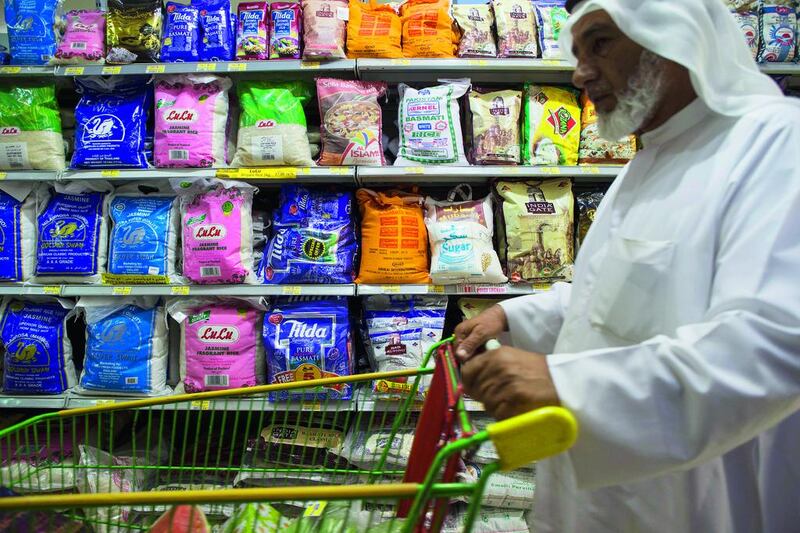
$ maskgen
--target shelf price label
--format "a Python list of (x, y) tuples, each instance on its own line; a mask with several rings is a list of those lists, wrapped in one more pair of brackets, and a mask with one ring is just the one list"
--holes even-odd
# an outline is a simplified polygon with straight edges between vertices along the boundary
[(83, 74), (84, 72), (84, 67), (67, 67), (64, 72), (66, 76), (78, 76)]
[(489, 64), (488, 60), (484, 59), (472, 59), (467, 61), (468, 65), (473, 66), (486, 66)]
[(165, 65), (161, 64), (156, 64), (158, 65), (147, 65), (145, 69), (145, 72), (149, 74), (155, 74), (164, 73), (165, 71)]
[(213, 62), (209, 62), (205, 63), (198, 63), (196, 67), (196, 72), (215, 72), (217, 69), (217, 64)]
[(401, 291), (401, 286), (399, 285), (384, 285), (380, 287), (380, 289), (382, 293), (386, 293), (399, 294)]
[(430, 285), (428, 288), (428, 293), (441, 294), (445, 293), (445, 287), (441, 285)]
[(121, 172), (120, 170), (101, 170), (101, 177), (108, 178), (115, 178), (120, 176)]
[(600, 168), (596, 166), (590, 166), (588, 167), (583, 167), (583, 172), (587, 174), (593, 174), (595, 175), (600, 174)]
[(301, 405), (301, 410), (306, 411), (313, 411), (317, 412), (323, 410), (323, 406), (322, 402), (316, 401), (318, 402), (303, 402)]
[(211, 402), (207, 400), (202, 401), (192, 401), (190, 404), (190, 410), (200, 410), (205, 411), (210, 409)]
[(562, 173), (561, 169), (558, 167), (540, 167), (535, 170), (539, 171), (541, 174), (550, 175), (561, 175)]
[(327, 501), (315, 501), (310, 504), (305, 510), (303, 514), (304, 517), (318, 517), (322, 515), (327, 505)]
[(415, 166), (413, 167), (407, 167), (404, 169), (407, 174), (411, 174), (420, 175), (425, 173), (425, 167), (421, 166)]
[(302, 61), (300, 64), (300, 68), (303, 69), (319, 69), (320, 67), (320, 62), (316, 61)]
[(122, 67), (120, 66), (106, 66), (102, 68), (102, 74), (105, 75), (116, 75), (121, 73)]
[(43, 294), (59, 296), (61, 293), (61, 287), (59, 286), (45, 286), (42, 290)]
[(102, 399), (100, 400), (96, 400), (94, 403), (95, 406), (97, 406), (112, 405), (116, 403), (116, 401), (112, 399)]
[(541, 59), (541, 64), (545, 66), (562, 66), (563, 64), (564, 63), (560, 60), (554, 59), (543, 59), (542, 61)]
[(332, 175), (350, 175), (352, 172), (350, 167), (329, 167), (328, 170)]
[(394, 66), (410, 66), (412, 63), (410, 59), (392, 59), (390, 64)]
[(302, 293), (302, 287), (300, 286), (284, 286), (282, 289), (282, 294), (287, 295), (301, 295)]
[(227, 70), (230, 72), (242, 72), (247, 71), (248, 64), (245, 62), (232, 62), (228, 63)]
[(263, 179), (295, 179), (298, 174), (307, 174), (311, 171), (306, 168), (299, 169), (295, 167), (266, 167), (262, 168), (250, 168), (228, 169), (220, 169), (216, 171), (216, 177), (221, 178), (240, 178)]
[(0, 73), (5, 74), (18, 74), (22, 71), (21, 67), (17, 66), (8, 66), (0, 68)]
[(0, 180), (5, 180), (7, 176), (7, 173), (5, 172), (0, 172)]
[(190, 287), (188, 286), (173, 286), (170, 291), (172, 296), (173, 295), (189, 295), (190, 293)]
[(552, 288), (552, 284), (548, 283), (534, 283), (531, 288), (535, 291), (548, 291)]
[(112, 294), (118, 296), (125, 296), (130, 295), (132, 291), (132, 287), (128, 286), (123, 286), (125, 287), (113, 287), (112, 290)]

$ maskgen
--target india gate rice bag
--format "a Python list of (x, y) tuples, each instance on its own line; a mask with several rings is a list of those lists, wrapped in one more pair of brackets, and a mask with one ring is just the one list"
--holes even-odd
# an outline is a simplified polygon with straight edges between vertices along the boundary
[(401, 5), (400, 11), (402, 22), (402, 49), (405, 57), (432, 58), (447, 58), (454, 57), (458, 43), (458, 37), (453, 30), (453, 21), (449, 13), (450, 5), (449, 0), (408, 0)]
[(580, 124), (580, 110), (576, 91), (572, 89), (525, 83), (524, 99), (523, 138), (523, 162), (528, 165), (566, 165), (573, 166), (577, 164), (581, 129)]
[(61, 170), (65, 168), (64, 142), (62, 136), (61, 119), (55, 93), (55, 85), (45, 85), (33, 83), (14, 83), (15, 87), (7, 86), (0, 87), (0, 170)]
[(495, 57), (497, 53), (497, 46), (495, 40), (493, 28), (494, 22), (494, 15), (490, 4), (474, 5), (468, 4), (452, 5), (453, 16), (461, 32), (457, 53), (458, 57)]
[(303, 8), (303, 58), (312, 60), (323, 59), (346, 59), (345, 49), (347, 21), (349, 17), (349, 8), (347, 0), (304, 0), (302, 4)]
[(114, 64), (126, 64), (136, 62), (158, 62), (160, 57), (162, 27), (163, 23), (162, 0), (108, 0), (108, 9), (106, 25), (107, 62)]
[(498, 57), (517, 57), (534, 58), (538, 56), (537, 34), (534, 9), (530, 0), (493, 0), (492, 4), (495, 16), (498, 39)]
[(367, 3), (357, 0), (349, 0), (349, 21), (347, 31), (347, 49), (348, 57), (355, 58), (403, 58), (403, 52), (401, 47), (402, 25), (401, 19), (395, 8), (387, 4), (378, 4), (377, 0), (371, 0)]
[(585, 91), (581, 96), (581, 129), (578, 164), (625, 164), (636, 155), (637, 146), (636, 137), (631, 135), (617, 142), (610, 142), (599, 136), (597, 124), (597, 113), (593, 103), (589, 99)]
[(478, 165), (492, 164), (515, 165), (521, 163), (520, 131), (519, 120), (522, 109), (522, 95), (521, 91), (507, 90), (483, 93), (474, 90), (469, 93), (469, 110), (470, 114), (472, 147), (471, 152), (471, 162)]

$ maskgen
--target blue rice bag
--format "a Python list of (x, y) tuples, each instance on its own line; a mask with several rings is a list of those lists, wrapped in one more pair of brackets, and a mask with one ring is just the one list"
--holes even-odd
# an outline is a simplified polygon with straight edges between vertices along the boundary
[(18, 193), (14, 191), (14, 195), (0, 190), (0, 281), (7, 282), (27, 281), (33, 274), (35, 258), (35, 234), (36, 204), (35, 195), (31, 193), (31, 188), (24, 188)]
[(75, 114), (76, 125), (75, 148), (71, 162), (71, 168), (145, 168), (149, 166), (145, 152), (145, 142), (147, 134), (147, 119), (152, 103), (152, 89), (149, 78), (135, 77), (112, 77), (105, 79), (99, 78), (76, 78), (76, 89), (82, 96), (76, 107)]
[(761, 35), (758, 58), (758, 62), (791, 62), (795, 57), (797, 38), (797, 14), (792, 6), (780, 5), (767, 1), (760, 4), (759, 12)]
[(46, 65), (55, 53), (57, 42), (54, 26), (56, 18), (56, 12), (60, 5), (61, 1), (45, 0), (4, 0), (5, 6), (5, 18), (8, 28), (8, 36), (11, 55), (11, 63), (18, 65)]
[(541, 47), (542, 58), (549, 59), (559, 59), (562, 57), (558, 42), (561, 29), (566, 24), (568, 13), (565, 7), (566, 0), (534, 0), (533, 2), (537, 20), (537, 28), (539, 35), (539, 40)]
[(160, 57), (163, 62), (197, 62), (199, 58), (198, 50), (199, 32), (199, 22), (200, 16), (198, 10), (192, 6), (188, 6), (168, 1), (166, 9), (166, 20), (164, 30)]
[(2, 324), (0, 324), (0, 340), (5, 347), (3, 385), (2, 389), (5, 394), (60, 394), (75, 385), (76, 378), (72, 357), (72, 349), (66, 330), (66, 320), (72, 316), (71, 310), (66, 308), (58, 301), (49, 299), (40, 303), (29, 301), (7, 300), (2, 315)]
[(235, 59), (235, 30), (236, 16), (231, 11), (230, 0), (193, 0), (191, 5), (199, 11), (200, 36), (198, 50), (200, 61), (231, 61)]

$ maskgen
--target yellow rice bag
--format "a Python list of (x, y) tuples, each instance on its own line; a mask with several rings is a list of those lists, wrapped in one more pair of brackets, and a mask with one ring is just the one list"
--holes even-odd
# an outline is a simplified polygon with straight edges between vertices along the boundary
[(581, 130), (580, 119), (580, 111), (577, 92), (571, 89), (526, 83), (524, 100), (523, 138), (524, 136), (523, 153), (524, 163), (528, 165), (577, 165)]

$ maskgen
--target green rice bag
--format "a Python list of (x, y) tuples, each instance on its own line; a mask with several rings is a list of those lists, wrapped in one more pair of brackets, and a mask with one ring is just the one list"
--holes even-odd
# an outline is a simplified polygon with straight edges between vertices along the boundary
[(64, 144), (61, 132), (61, 122), (54, 85), (25, 84), (21, 86), (11, 87), (4, 86), (0, 87), (0, 170), (23, 170), (27, 169), (46, 170), (62, 170), (65, 166)]

